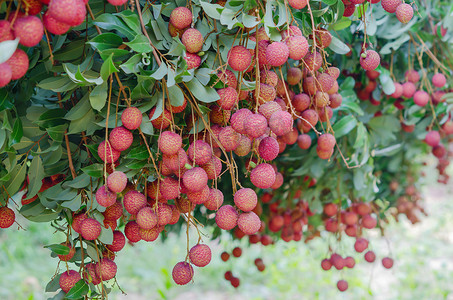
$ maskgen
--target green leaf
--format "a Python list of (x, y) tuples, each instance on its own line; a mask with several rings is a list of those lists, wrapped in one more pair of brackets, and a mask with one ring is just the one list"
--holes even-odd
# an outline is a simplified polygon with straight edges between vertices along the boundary
[(50, 128), (46, 128), (46, 130), (50, 137), (55, 141), (61, 143), (66, 129), (67, 129), (68, 125), (66, 124), (62, 124), (64, 125), (58, 125)]
[(70, 181), (66, 181), (63, 185), (64, 188), (69, 187), (71, 187), (77, 189), (84, 188), (90, 185), (90, 176), (86, 174), (81, 174), (74, 179)]
[(330, 49), (336, 53), (342, 55), (349, 53), (351, 50), (346, 44), (339, 39), (334, 36), (332, 36), (332, 40), (329, 46)]
[(24, 181), (26, 176), (26, 161), (25, 161), (21, 164), (19, 164), (14, 167), (9, 173), (10, 177), (10, 179), (5, 185), (7, 191), (8, 191), (9, 195), (14, 195), (18, 192)]
[(13, 130), (11, 134), (9, 142), (9, 146), (19, 143), (22, 138), (23, 134), (23, 131), (22, 122), (20, 118), (16, 118), (15, 122), (14, 123)]
[(103, 243), (107, 245), (108, 245), (112, 244), (113, 240), (113, 230), (110, 228), (106, 228), (102, 226), (101, 227), (101, 233), (99, 237), (99, 240)]
[(132, 30), (119, 18), (109, 13), (105, 13), (96, 18), (94, 22), (93, 23), (101, 28), (108, 30), (115, 30), (120, 33), (124, 35), (129, 40), (133, 40), (137, 34)]
[(168, 87), (168, 97), (170, 101), (171, 105), (177, 107), (183, 105), (184, 101), (184, 96), (179, 86), (175, 85), (175, 86)]
[(347, 134), (354, 129), (357, 125), (357, 120), (353, 115), (349, 115), (342, 118), (338, 122), (333, 125), (334, 134), (337, 139)]
[(386, 95), (390, 95), (394, 93), (395, 91), (395, 86), (393, 81), (391, 77), (390, 78), (390, 73), (387, 69), (381, 68), (379, 69), (380, 73), (379, 78), (383, 90)]
[(164, 63), (162, 63), (159, 67), (151, 76), (153, 78), (157, 80), (161, 80), (167, 73), (167, 69), (168, 69), (167, 65)]
[(352, 21), (351, 19), (346, 17), (343, 17), (334, 24), (330, 26), (331, 29), (337, 31), (339, 31), (343, 29), (347, 28), (351, 25)]
[(69, 254), (70, 250), (71, 249), (67, 246), (59, 244), (51, 244), (53, 245), (48, 245), (43, 247), (49, 249), (53, 252), (58, 255), (65, 255)]
[(191, 93), (195, 96), (195, 98), (202, 102), (207, 103), (211, 103), (216, 101), (220, 99), (220, 97), (214, 88), (207, 87), (202, 85), (199, 80), (195, 77), (190, 81), (186, 83), (187, 87)]
[[(121, 18), (128, 26), (131, 29), (137, 34), (141, 34), (141, 30), (140, 21), (138, 15), (134, 12), (130, 10), (124, 10), (119, 13), (115, 15)], [(157, 5), (153, 5), (153, 7), (155, 6)], [(145, 14), (145, 12), (142, 13)]]
[(107, 58), (109, 59), (105, 60), (101, 67), (101, 71), (100, 72), (101, 76), (105, 81), (113, 72), (117, 72), (119, 71), (114, 64), (112, 58), (113, 58), (113, 54), (112, 54)]
[(96, 177), (99, 178), (103, 176), (103, 164), (96, 163), (83, 168), (82, 169), (83, 172), (88, 175), (92, 177)]
[(200, 1), (200, 4), (203, 9), (204, 12), (211, 18), (219, 20), (220, 18), (220, 12), (225, 8), (217, 4), (213, 4), (202, 1)]
[(27, 195), (27, 199), (29, 199), (33, 197), (37, 194), (40, 189), (42, 185), (42, 180), (43, 180), (45, 176), (44, 169), (41, 157), (39, 156), (35, 156), (32, 160), (28, 172), (29, 182)]
[(40, 127), (48, 128), (60, 125), (63, 125), (66, 121), (62, 118), (64, 117), (66, 113), (64, 109), (58, 108), (54, 108), (56, 109), (50, 109), (41, 114), (39, 118), (36, 122)]
[(105, 33), (103, 33), (95, 37), (88, 42), (87, 43), (94, 47), (96, 50), (101, 51), (108, 49), (117, 48), (122, 44), (123, 44), (123, 40), (119, 35), (109, 32)]
[(138, 35), (130, 42), (126, 42), (125, 44), (129, 46), (133, 51), (140, 53), (148, 53), (152, 51), (152, 48), (148, 39), (143, 35)]
[(147, 149), (145, 145), (140, 145), (140, 146), (132, 148), (130, 152), (127, 154), (127, 158), (131, 159), (142, 160), (149, 158), (149, 154)]
[(89, 97), (90, 103), (92, 108), (98, 111), (102, 111), (101, 110), (105, 105), (107, 98), (107, 82), (105, 81), (100, 85), (96, 86), (91, 92)]
[(89, 291), (89, 287), (85, 282), (83, 279), (80, 279), (71, 289), (65, 296), (65, 299), (79, 299), (86, 295)]
[(63, 92), (71, 90), (76, 88), (78, 85), (74, 82), (68, 77), (59, 76), (57, 77), (53, 77), (47, 78), (38, 83), (38, 87), (56, 92)]
[(2, 42), (0, 42), (0, 64), (7, 61), (14, 53), (16, 50), (19, 43), (19, 38), (14, 39), (16, 40), (5, 40)]

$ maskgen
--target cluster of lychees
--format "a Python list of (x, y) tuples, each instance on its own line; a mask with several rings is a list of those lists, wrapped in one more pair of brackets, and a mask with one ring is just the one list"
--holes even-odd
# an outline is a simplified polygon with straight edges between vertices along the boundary
[[(375, 4), (380, 2), (384, 10), (390, 13), (395, 13), (397, 18), (401, 23), (405, 24), (409, 22), (412, 18), (414, 14), (414, 11), (411, 5), (405, 3), (401, 0), (365, 0), (370, 3)], [(343, 16), (348, 17), (352, 16), (356, 9), (356, 5), (360, 5), (366, 2), (363, 0), (342, 0), (345, 6), (345, 10), (344, 11)]]

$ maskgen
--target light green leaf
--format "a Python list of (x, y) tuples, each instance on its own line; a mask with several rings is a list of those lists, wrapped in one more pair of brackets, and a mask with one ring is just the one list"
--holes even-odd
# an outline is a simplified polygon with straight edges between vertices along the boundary
[(101, 110), (105, 105), (107, 98), (108, 95), (107, 90), (107, 83), (106, 81), (100, 85), (96, 86), (91, 92), (89, 97), (90, 103), (92, 108), (98, 111), (102, 111)]

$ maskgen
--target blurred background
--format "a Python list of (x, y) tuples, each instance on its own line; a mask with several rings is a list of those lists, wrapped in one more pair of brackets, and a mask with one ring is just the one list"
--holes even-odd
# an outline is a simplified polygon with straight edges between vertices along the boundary
[[(367, 236), (370, 241), (370, 247), (377, 255), (376, 261), (371, 264), (365, 261), (362, 254), (356, 253), (353, 247), (354, 239), (345, 235), (341, 241), (336, 241), (332, 234), (326, 234), (305, 244), (300, 242), (279, 243), (265, 247), (261, 245), (249, 245), (248, 239), (234, 240), (226, 233), (219, 239), (210, 241), (211, 232), (209, 228), (203, 228), (204, 240), (212, 249), (212, 261), (206, 268), (195, 268), (194, 282), (183, 287), (176, 285), (171, 278), (171, 272), (174, 265), (184, 259), (186, 251), (186, 234), (170, 234), (164, 242), (160, 239), (152, 243), (141, 242), (135, 245), (126, 245), (115, 260), (118, 265), (117, 281), (124, 293), (115, 285), (110, 299), (138, 300), (153, 299), (211, 299), (215, 300), (228, 299), (399, 299), (453, 299), (453, 264), (452, 259), (453, 233), (453, 185), (440, 185), (434, 182), (435, 159), (428, 161), (425, 171), (426, 185), (423, 190), (425, 197), (424, 205), (428, 216), (420, 216), (421, 222), (413, 225), (402, 214), (398, 222), (392, 221), (386, 229), (384, 238), (378, 229), (368, 231)], [(22, 218), (17, 221), (27, 230), (0, 230), (0, 299), (52, 299), (53, 294), (44, 292), (47, 283), (57, 270), (58, 258), (50, 258), (50, 251), (42, 246), (60, 242), (64, 237), (54, 231), (47, 224), (31, 223)], [(327, 254), (329, 247), (343, 256), (354, 256), (357, 265), (352, 269), (322, 271), (320, 264)], [(224, 251), (231, 253), (233, 247), (242, 247), (242, 255), (238, 258), (231, 256), (227, 263), (220, 260), (220, 254)], [(240, 279), (240, 285), (236, 290), (223, 276), (227, 270)], [(350, 288), (342, 294), (337, 290), (336, 283), (340, 279), (347, 279)], [(381, 258), (389, 256), (396, 260), (391, 270), (383, 269)], [(264, 272), (259, 272), (254, 263), (255, 258), (262, 258), (266, 266)], [(190, 232), (190, 246), (197, 242), (196, 232)], [(59, 271), (66, 267), (60, 263)]]

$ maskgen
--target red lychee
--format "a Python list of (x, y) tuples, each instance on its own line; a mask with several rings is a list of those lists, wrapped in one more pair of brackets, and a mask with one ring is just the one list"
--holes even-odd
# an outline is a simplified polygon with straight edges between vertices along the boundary
[(183, 176), (183, 181), (184, 185), (189, 191), (194, 192), (198, 192), (200, 191), (207, 185), (208, 177), (206, 173), (202, 168), (198, 167), (195, 167), (191, 169), (186, 171)]
[(28, 69), (29, 65), (29, 60), (27, 54), (21, 49), (16, 49), (16, 50), (12, 56), (6, 62), (10, 67), (12, 71), (11, 81), (12, 80), (16, 80), (24, 76), (26, 73)]
[(275, 42), (271, 44), (266, 48), (266, 60), (269, 65), (276, 67), (283, 65), (288, 59), (289, 55), (289, 51), (288, 47), (285, 43), (281, 42)]
[(171, 113), (166, 109), (163, 110), (163, 113), (159, 113), (161, 114), (155, 118), (154, 114), (156, 110), (156, 107), (150, 111), (149, 118), (154, 128), (161, 130), (163, 130), (169, 127), (172, 117), (171, 118)]
[(115, 193), (111, 191), (103, 185), (96, 192), (95, 197), (98, 204), (104, 207), (108, 207), (116, 203), (117, 196), (116, 193)]
[(220, 190), (214, 188), (210, 189), (210, 194), (207, 201), (202, 204), (208, 209), (211, 210), (216, 210), (220, 208), (223, 203), (224, 199), (224, 195), (223, 194)]
[(115, 262), (107, 258), (102, 258), (96, 265), (95, 272), (96, 270), (96, 274), (102, 281), (106, 281), (111, 279), (114, 278), (117, 272), (117, 266)]
[(188, 200), (195, 204), (202, 204), (207, 201), (210, 195), (210, 190), (208, 186), (207, 185), (200, 191), (196, 192), (192, 192), (188, 191), (187, 194), (187, 196)]
[(140, 110), (138, 108), (134, 107), (128, 107), (122, 112), (121, 119), (122, 123), (124, 127), (130, 130), (134, 130), (139, 128), (142, 122), (142, 114)]
[(153, 228), (157, 225), (158, 221), (158, 220), (157, 216), (151, 207), (143, 207), (137, 214), (136, 222), (140, 227), (141, 228), (148, 230)]
[(124, 209), (125, 207), (126, 211), (133, 215), (137, 214), (141, 209), (147, 205), (147, 203), (146, 196), (139, 192), (134, 190), (132, 190), (125, 194), (123, 201)]
[(125, 245), (126, 241), (126, 239), (124, 235), (121, 231), (117, 231), (117, 230), (113, 232), (113, 240), (112, 244), (106, 246), (110, 251), (117, 252), (121, 250), (122, 250)]
[(254, 190), (249, 188), (240, 188), (234, 195), (234, 202), (237, 207), (241, 210), (245, 212), (251, 211), (252, 210), (256, 207), (257, 203), (257, 196)]
[(205, 164), (202, 167), (205, 171), (207, 173), (208, 179), (214, 179), (219, 178), (220, 175), (222, 171), (222, 164), (221, 160), (217, 157), (216, 156), (212, 156), (210, 160)]
[(133, 243), (137, 242), (141, 240), (140, 231), (140, 226), (134, 221), (129, 221), (126, 225), (124, 231), (125, 235), (129, 241)]
[(220, 98), (217, 102), (217, 103), (222, 109), (227, 110), (231, 110), (236, 104), (238, 100), (238, 94), (237, 92), (234, 88), (230, 87), (226, 87), (228, 88), (224, 88), (217, 90), (217, 92)]
[(197, 29), (189, 28), (183, 34), (181, 38), (181, 41), (186, 48), (186, 50), (190, 53), (197, 53), (202, 50), (203, 42), (203, 37), (201, 33)]
[(110, 132), (109, 139), (111, 145), (115, 150), (120, 151), (120, 152), (128, 149), (131, 145), (133, 141), (133, 135), (129, 130), (122, 126), (121, 127), (117, 127), (115, 128)]
[(14, 223), (15, 219), (15, 214), (13, 210), (5, 206), (4, 207), (0, 207), (0, 228), (9, 228)]
[(367, 252), (366, 252), (364, 257), (367, 262), (371, 263), (375, 261), (376, 257), (375, 253), (373, 251), (369, 251)]
[(88, 217), (85, 213), (81, 213), (76, 215), (75, 215), (72, 221), (72, 227), (74, 230), (76, 232), (80, 234), (81, 232), (81, 225), (84, 220), (88, 218)]
[(71, 26), (77, 26), (81, 24), (85, 20), (86, 10), (85, 4), (83, 0), (51, 0), (48, 7), (48, 12), (50, 16), (60, 22), (65, 23)]
[(186, 53), (186, 55), (184, 58), (187, 64), (187, 66), (188, 70), (193, 69), (195, 69), (199, 67), (201, 63), (201, 57), (196, 54), (188, 53)]
[(19, 18), (14, 22), (13, 27), (15, 37), (20, 39), (19, 42), (22, 45), (28, 47), (32, 47), (38, 44), (42, 38), (44, 33), (43, 23), (38, 17), (29, 15)]
[(239, 229), (245, 233), (245, 234), (250, 235), (254, 234), (258, 232), (261, 226), (261, 221), (259, 217), (253, 212), (245, 212), (241, 214), (240, 214), (237, 222)]
[(115, 193), (120, 193), (123, 191), (127, 184), (127, 177), (124, 172), (119, 171), (115, 171), (109, 175), (107, 179), (107, 185), (109, 190)]
[(194, 273), (193, 267), (188, 263), (186, 262), (178, 262), (174, 267), (172, 272), (172, 276), (175, 283), (179, 285), (184, 285), (188, 283), (192, 280)]
[(259, 113), (260, 113), (268, 120), (269, 120), (273, 113), (277, 112), (278, 111), (282, 111), (282, 107), (276, 102), (274, 101), (270, 101), (260, 105), (258, 109)]
[(397, 7), (403, 2), (400, 0), (382, 0), (381, 3), (381, 4), (385, 11), (386, 11), (390, 13), (395, 13), (397, 9)]
[(94, 263), (90, 263), (85, 266), (85, 272), (83, 273), (83, 277), (86, 282), (89, 283), (93, 283), (93, 285), (96, 285), (100, 283), (101, 281), (100, 279), (96, 274), (95, 268), (96, 270), (96, 264)]
[(393, 264), (394, 263), (392, 258), (386, 257), (385, 256), (382, 260), (382, 265), (387, 269), (388, 269), (392, 268)]
[(59, 282), (60, 288), (66, 293), (70, 291), (71, 289), (81, 278), (80, 274), (77, 271), (73, 270), (69, 270), (64, 272), (60, 275)]
[(252, 115), (248, 115), (243, 124), (246, 132), (249, 137), (253, 138), (257, 138), (264, 134), (265, 133), (268, 126), (268, 123), (266, 119), (263, 115), (259, 114), (250, 114)]
[(114, 204), (106, 208), (106, 209), (103, 214), (105, 219), (113, 220), (117, 220), (122, 216), (123, 212), (123, 207), (121, 203), (119, 201)]
[(176, 7), (172, 12), (170, 16), (170, 22), (175, 28), (179, 29), (183, 29), (190, 26), (192, 22), (192, 17), (193, 19), (192, 13), (188, 8), (184, 7)]
[(446, 83), (446, 78), (444, 74), (440, 73), (436, 73), (432, 78), (432, 82), (434, 86), (439, 88), (443, 87)]
[(107, 0), (109, 3), (115, 6), (120, 6), (126, 3), (127, 2), (129, 1), (127, 0)]
[(307, 53), (307, 55), (303, 58), (305, 64), (309, 71), (313, 73), (321, 68), (323, 60), (321, 53), (317, 51), (316, 51), (312, 53), (311, 52)]
[(88, 218), (81, 222), (80, 228), (81, 234), (84, 239), (89, 240), (94, 240), (98, 238), (101, 233), (102, 228), (100, 223), (95, 219), (91, 218)]
[(407, 82), (402, 85), (403, 91), (402, 97), (403, 95), (406, 98), (412, 98), (414, 95), (416, 91), (416, 87), (414, 83), (410, 82)]
[(366, 239), (362, 238), (357, 238), (354, 245), (354, 249), (358, 252), (360, 253), (364, 251), (364, 250), (368, 248), (368, 241)]
[(307, 134), (300, 134), (297, 139), (297, 143), (300, 148), (305, 150), (310, 148), (311, 144), (311, 137)]
[(227, 152), (228, 151), (233, 151), (239, 146), (240, 138), (241, 138), (240, 134), (235, 131), (231, 126), (228, 126), (223, 128), (220, 132), (218, 137), (221, 144)]
[(335, 137), (331, 134), (327, 133), (328, 134), (322, 134), (318, 139), (318, 143), (317, 141), (318, 147), (322, 150), (329, 151), (333, 149), (336, 143), (336, 141)]
[(211, 160), (212, 154), (212, 150), (210, 145), (204, 141), (200, 140), (197, 140), (192, 143), (189, 147), (187, 153), (188, 151), (188, 156), (190, 160), (199, 165), (203, 165), (207, 163)]
[(75, 250), (74, 246), (73, 246), (69, 243), (61, 243), (61, 245), (65, 246), (69, 249), (69, 253), (65, 255), (58, 255), (58, 258), (62, 261), (68, 261), (72, 259), (76, 251)]
[(102, 161), (109, 163), (111, 163), (115, 162), (119, 159), (120, 153), (121, 152), (117, 150), (112, 147), (110, 142), (106, 143), (107, 142), (103, 141), (99, 144), (98, 149), (98, 154)]
[(225, 205), (221, 207), (217, 211), (216, 215), (215, 220), (218, 227), (224, 230), (230, 230), (234, 228), (237, 224), (238, 218), (238, 214), (236, 210), (230, 205)]
[(148, 229), (140, 228), (139, 232), (141, 239), (147, 242), (152, 242), (156, 240), (159, 236), (160, 232), (161, 232), (160, 227), (157, 226), (150, 229)]
[(269, 188), (274, 184), (276, 178), (276, 174), (272, 165), (266, 163), (262, 163), (258, 165), (251, 171), (250, 178), (251, 181), (254, 186), (264, 189)]
[(170, 177), (166, 177), (160, 182), (161, 186), (160, 187), (163, 199), (167, 200), (176, 199), (180, 194), (180, 185), (179, 181), (175, 179)]
[(415, 83), (419, 82), (420, 78), (418, 71), (414, 70), (409, 70), (405, 72), (405, 78), (406, 80), (415, 84)]
[(433, 147), (437, 146), (440, 142), (440, 135), (438, 131), (432, 130), (433, 131), (429, 131), (425, 137), (425, 141), (429, 146)]
[(337, 283), (337, 287), (339, 291), (343, 292), (347, 290), (348, 289), (348, 285), (347, 281), (343, 280), (339, 280)]
[(9, 21), (4, 20), (0, 20), (0, 42), (2, 42), (6, 40), (12, 40), (14, 39), (14, 35), (11, 29), (11, 25)]
[(180, 135), (174, 132), (170, 131), (165, 131), (160, 134), (158, 141), (158, 146), (160, 150), (163, 154), (168, 155), (172, 155), (177, 154), (180, 149), (182, 145), (182, 139)]
[(293, 126), (293, 119), (290, 113), (286, 111), (278, 111), (274, 113), (273, 113), (269, 119), (269, 126), (273, 133), (274, 132), (277, 136), (281, 136), (284, 135), (292, 130)]
[(306, 56), (308, 52), (309, 48), (308, 42), (307, 41), (305, 37), (301, 36), (291, 36), (286, 40), (286, 44), (288, 48), (289, 54), (289, 58), (296, 60), (300, 60)]
[(272, 137), (265, 137), (265, 138), (261, 140), (258, 149), (258, 153), (261, 158), (267, 161), (271, 161), (275, 159), (278, 156), (279, 152), (279, 145), (276, 139)]
[(228, 65), (234, 70), (240, 72), (247, 70), (247, 69), (250, 65), (252, 61), (252, 57), (250, 51), (246, 48), (244, 46), (238, 45), (231, 48), (228, 53)]
[(57, 35), (61, 35), (67, 32), (70, 28), (68, 24), (61, 22), (55, 19), (49, 15), (48, 11), (46, 11), (46, 12), (43, 16), (43, 24), (47, 31), (53, 34)]
[(191, 263), (198, 267), (204, 267), (210, 263), (211, 259), (211, 249), (206, 245), (202, 244), (198, 244), (191, 248), (189, 252), (189, 258)]
[(404, 24), (408, 23), (412, 18), (414, 14), (414, 12), (412, 6), (408, 4), (404, 3), (403, 3), (399, 5), (396, 10), (396, 16), (399, 21)]
[(379, 66), (380, 62), (380, 57), (378, 53), (376, 51), (372, 50), (366, 50), (365, 52), (361, 54), (360, 59), (360, 63), (363, 69), (368, 70), (374, 70)]

